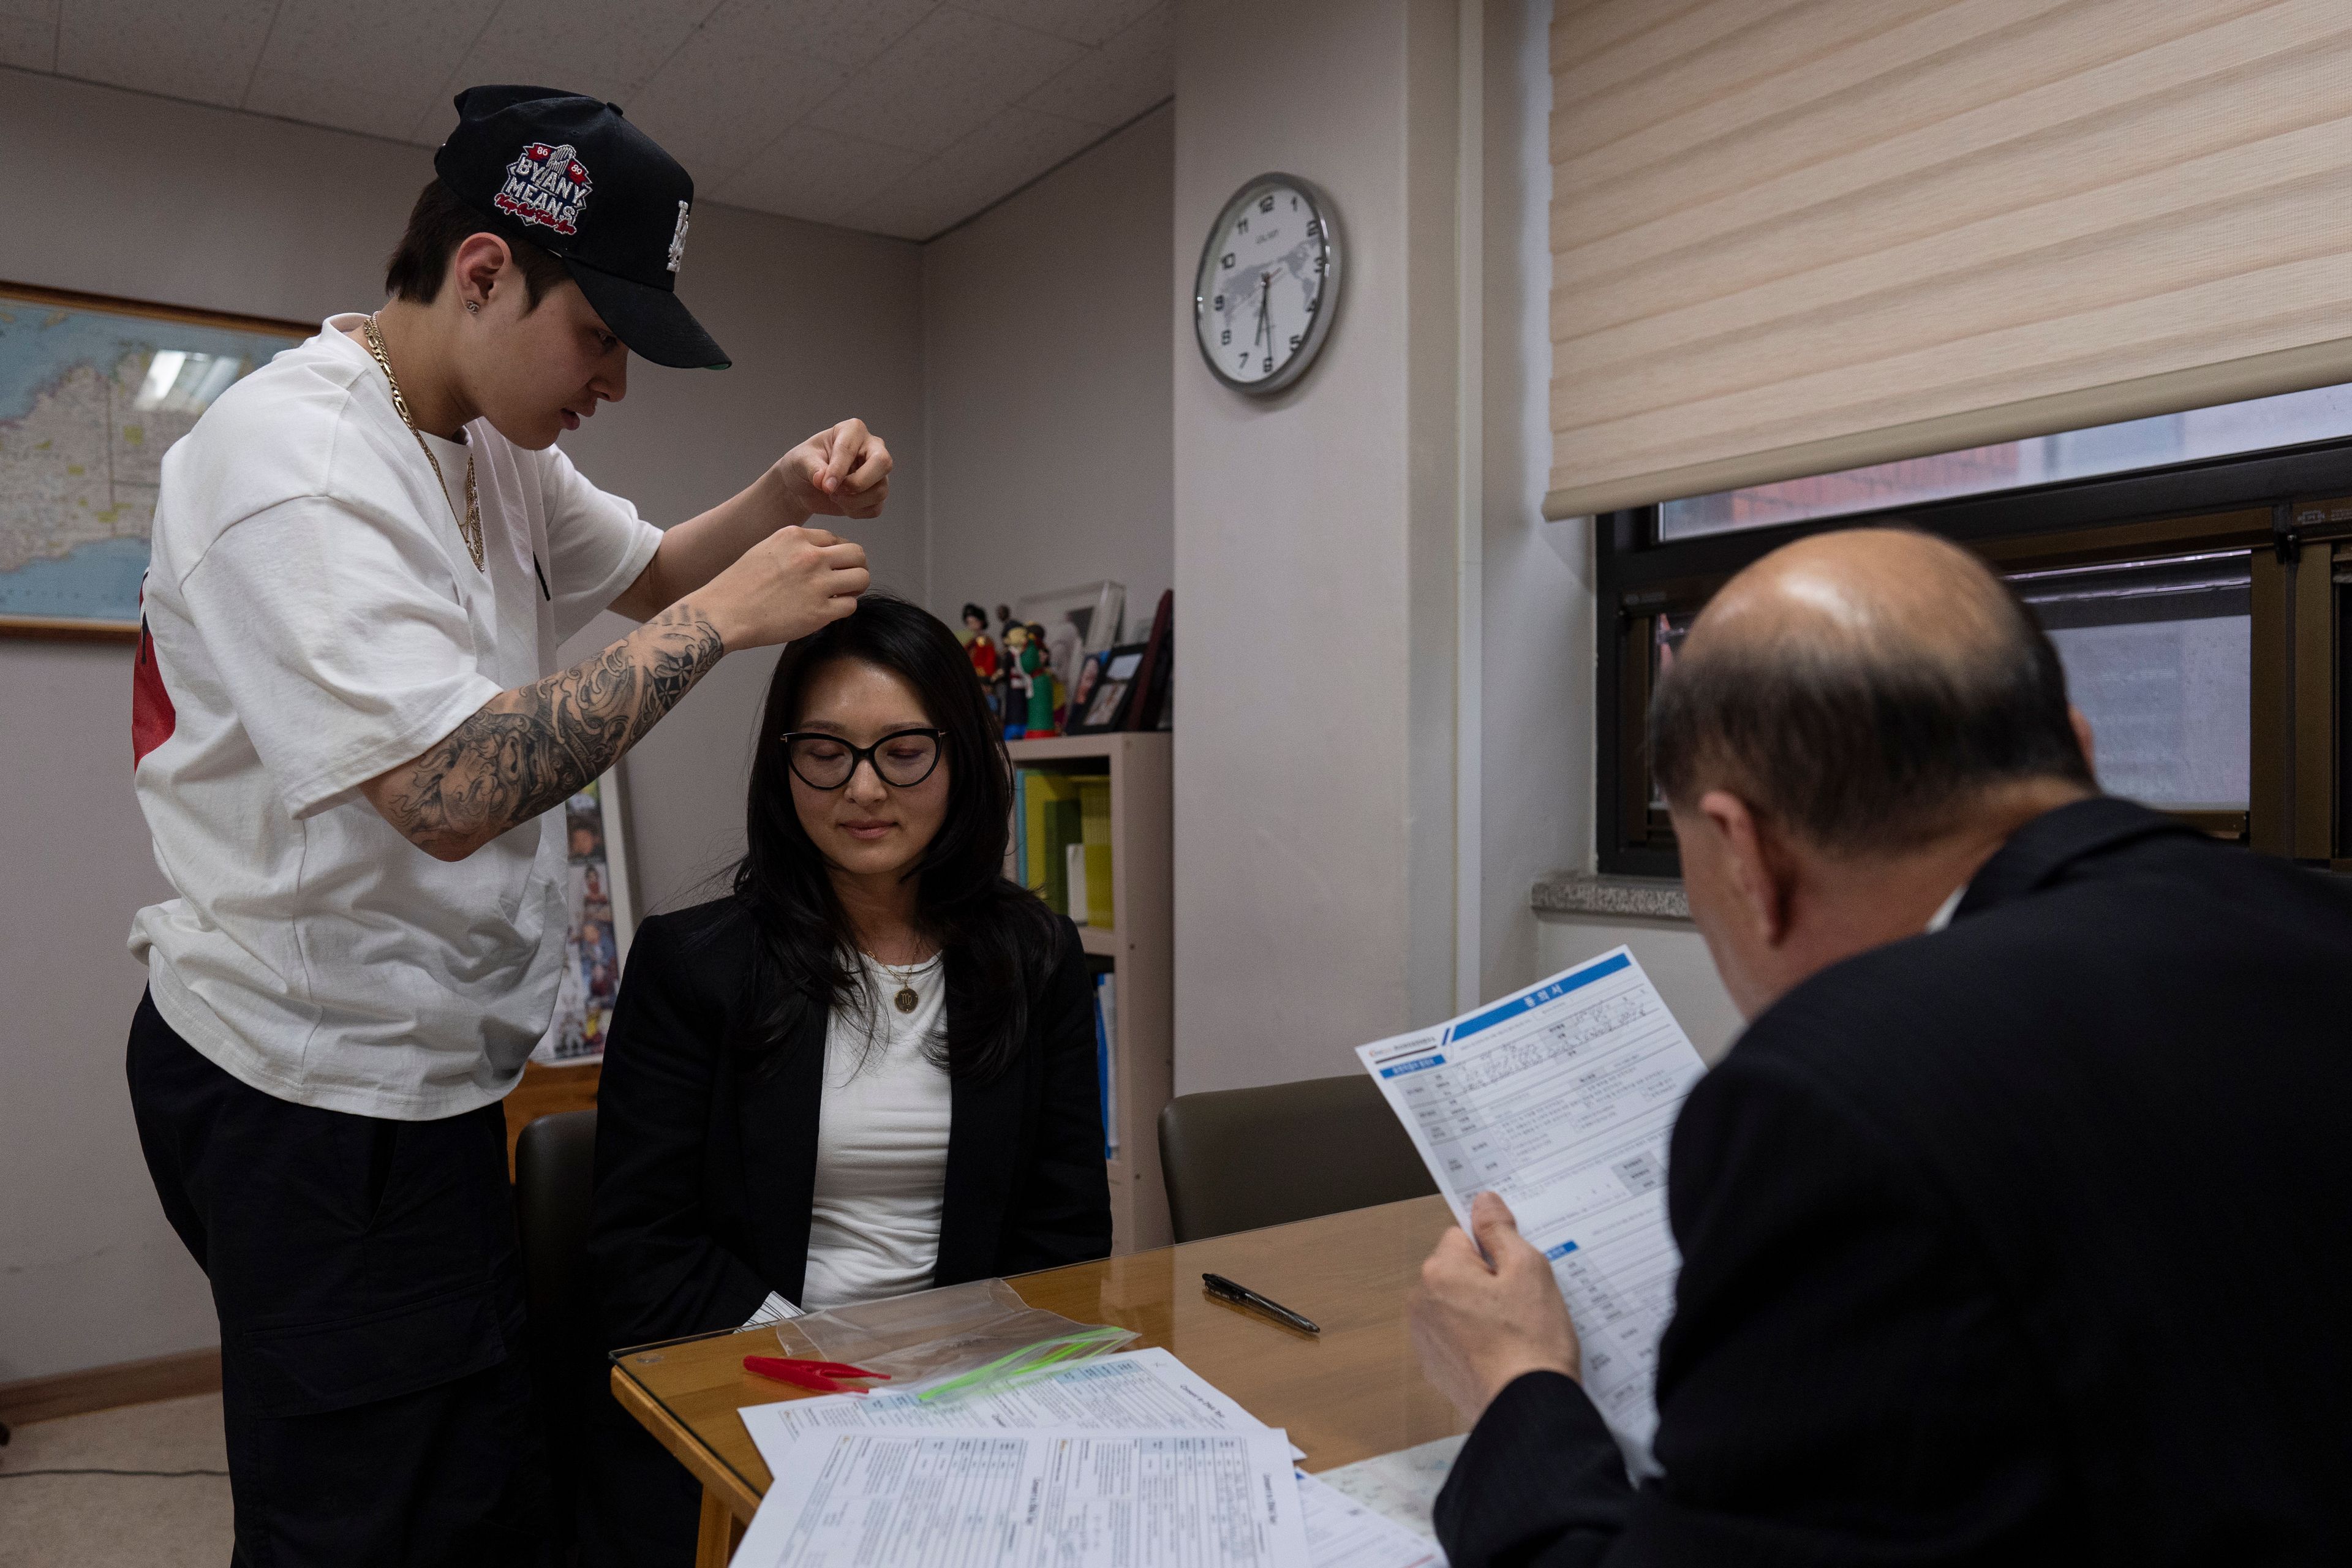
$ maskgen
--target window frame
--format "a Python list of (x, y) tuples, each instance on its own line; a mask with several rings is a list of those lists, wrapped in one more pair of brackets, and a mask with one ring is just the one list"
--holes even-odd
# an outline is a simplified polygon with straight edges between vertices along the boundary
[(2217, 836), (2309, 864), (2352, 871), (2342, 785), (2352, 777), (2352, 725), (2344, 722), (2343, 698), (2352, 692), (2352, 640), (2342, 634), (2352, 602), (2352, 438), (2052, 485), (1661, 542), (1656, 505), (1604, 513), (1595, 518), (1595, 856), (1601, 874), (1678, 879), (1681, 870), (1670, 825), (1651, 805), (1646, 724), (1655, 616), (1696, 609), (1739, 569), (1792, 540), (1855, 527), (1903, 523), (1964, 544), (2000, 571), (2107, 563), (2205, 550), (2247, 548), (2253, 579), (2249, 809), (2176, 814)]

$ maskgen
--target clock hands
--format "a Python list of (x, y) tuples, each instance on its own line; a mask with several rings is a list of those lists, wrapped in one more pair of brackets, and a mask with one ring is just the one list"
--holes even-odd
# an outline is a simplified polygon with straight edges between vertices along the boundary
[[(1339, 279), (1340, 250), (1330, 216), (1315, 204), (1320, 197), (1295, 181), (1254, 181), (1238, 191), (1212, 225), (1195, 276), (1194, 321), (1196, 343), (1211, 373), (1232, 391), (1253, 396), (1267, 395), (1293, 383), (1316, 357), (1329, 322), (1332, 297)], [(1281, 321), (1276, 320), (1272, 289), (1279, 279), (1297, 292), (1286, 297)], [(1244, 311), (1255, 317), (1245, 336), (1240, 318)], [(1286, 200), (1289, 210), (1276, 216)]]

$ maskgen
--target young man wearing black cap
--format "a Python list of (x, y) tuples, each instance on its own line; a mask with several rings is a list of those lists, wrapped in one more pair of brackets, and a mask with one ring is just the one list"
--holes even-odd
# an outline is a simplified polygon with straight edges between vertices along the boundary
[[(222, 1327), (225, 1411), (240, 1563), (334, 1564), (531, 1561), (546, 1549), (499, 1103), (549, 1023), (567, 923), (560, 803), (609, 766), (728, 651), (785, 642), (853, 611), (868, 581), (862, 549), (805, 524), (814, 514), (871, 518), (886, 500), (890, 454), (856, 419), (810, 437), (729, 501), (663, 532), (581, 477), (553, 442), (625, 390), (629, 353), (673, 366), (724, 367), (726, 358), (674, 293), (693, 200), (687, 173), (609, 105), (543, 89), (472, 89), (388, 271), (389, 301), (374, 316), (341, 316), (227, 392), (164, 460), (134, 689), (135, 786), (176, 899), (140, 911), (130, 942), (151, 980), (131, 1027), (127, 1067), (142, 1142), (168, 1216), (210, 1278)], [(555, 669), (558, 644), (607, 606), (645, 624), (574, 668)]]

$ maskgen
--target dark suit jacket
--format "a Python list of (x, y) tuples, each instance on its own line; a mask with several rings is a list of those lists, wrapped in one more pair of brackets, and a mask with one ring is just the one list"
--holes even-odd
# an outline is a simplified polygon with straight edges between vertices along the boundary
[(1691, 1096), (1673, 1134), (1669, 1213), (1685, 1260), (1658, 1369), (1660, 1479), (1633, 1490), (1590, 1401), (1564, 1376), (1531, 1373), (1507, 1387), (1472, 1433), (1437, 1506), (1439, 1531), (1455, 1568), (1506, 1564), (2269, 1563), (2352, 1561), (2352, 883), (2210, 843), (2135, 805), (2103, 798), (2055, 810), (2021, 829), (1975, 878), (1948, 930), (1860, 954), (1811, 978), (1767, 1011)]
[[(741, 1054), (755, 942), (751, 921), (730, 899), (647, 920), (635, 935), (608, 1042), (599, 1096), (595, 1205), (588, 1251), (603, 1346), (616, 1347), (741, 1324), (773, 1289), (797, 1303), (804, 1283), (827, 1018), (814, 1007), (782, 1049), (758, 1060)], [(1032, 999), (1028, 1038), (1013, 1067), (989, 1082), (954, 1079), (936, 1285), (948, 1285), (1108, 1256), (1111, 1239), (1091, 984), (1074, 930), (1065, 927), (1063, 952)], [(953, 1049), (969, 982), (955, 951), (947, 953), (948, 1025)]]

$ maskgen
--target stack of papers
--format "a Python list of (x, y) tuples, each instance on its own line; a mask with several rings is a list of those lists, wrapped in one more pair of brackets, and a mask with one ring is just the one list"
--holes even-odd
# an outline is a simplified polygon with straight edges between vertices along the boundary
[(869, 1568), (1439, 1568), (1444, 1558), (1433, 1543), (1295, 1470), (1286, 1435), (1265, 1426), (1163, 1349), (1104, 1357), (1051, 1377), (928, 1405), (910, 1394), (845, 1394), (746, 1407), (740, 1413), (775, 1479), (734, 1561), (741, 1568), (815, 1568), (855, 1563)]
[(1492, 1005), (1431, 1028), (1359, 1047), (1360, 1058), (1380, 1085), (1465, 1231), (1475, 1194), (1491, 1189), (1512, 1207), (1520, 1233), (1550, 1259), (1582, 1345), (1584, 1385), (1638, 1475), (1654, 1471), (1649, 1447), (1655, 1426), (1654, 1375), (1658, 1341), (1671, 1314), (1679, 1259), (1665, 1214), (1666, 1152), (1674, 1121), (1704, 1065), (1637, 961), (1623, 946)]

